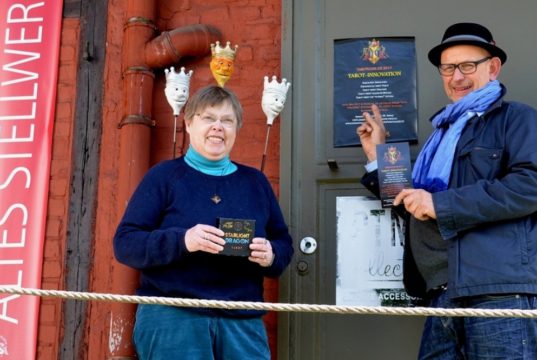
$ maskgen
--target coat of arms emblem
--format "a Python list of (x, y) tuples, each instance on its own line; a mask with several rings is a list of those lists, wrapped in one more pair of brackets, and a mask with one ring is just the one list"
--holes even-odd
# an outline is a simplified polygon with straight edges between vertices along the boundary
[(363, 48), (362, 53), (362, 60), (368, 61), (375, 65), (379, 60), (388, 58), (388, 55), (384, 46), (380, 42), (380, 41), (376, 39), (372, 39), (372, 40), (368, 42), (368, 48)]
[(397, 163), (402, 157), (401, 152), (394, 146), (390, 146), (386, 152), (385, 151), (384, 157), (385, 161), (393, 165)]

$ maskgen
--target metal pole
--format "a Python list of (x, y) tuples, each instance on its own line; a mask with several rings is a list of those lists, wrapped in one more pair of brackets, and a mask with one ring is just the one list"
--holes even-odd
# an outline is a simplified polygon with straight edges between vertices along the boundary
[(269, 136), (271, 127), (271, 125), (268, 125), (267, 128), (266, 138), (265, 143), (263, 155), (262, 157), (261, 168), (260, 167), (261, 172), (263, 172), (267, 153)]

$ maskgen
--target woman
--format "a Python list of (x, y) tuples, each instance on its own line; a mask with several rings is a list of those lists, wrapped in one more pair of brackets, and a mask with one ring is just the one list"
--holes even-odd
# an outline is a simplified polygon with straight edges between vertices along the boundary
[[(118, 261), (139, 270), (142, 274), (138, 295), (238, 301), (263, 301), (263, 277), (278, 277), (288, 265), (293, 254), (292, 241), (276, 198), (266, 177), (258, 170), (230, 161), (229, 156), (242, 123), (242, 108), (235, 94), (229, 90), (216, 86), (210, 86), (202, 89), (192, 96), (185, 108), (185, 122), (190, 141), (190, 147), (185, 155), (177, 159), (163, 162), (150, 169), (132, 196), (114, 237), (114, 251)], [(271, 359), (262, 317), (265, 311), (198, 308), (186, 308), (152, 305), (138, 305), (134, 332), (134, 342), (139, 358), (147, 359)], [(255, 220), (255, 234), (249, 246), (250, 254), (246, 257), (221, 255), (225, 244), (224, 233), (218, 226), (218, 218)]]

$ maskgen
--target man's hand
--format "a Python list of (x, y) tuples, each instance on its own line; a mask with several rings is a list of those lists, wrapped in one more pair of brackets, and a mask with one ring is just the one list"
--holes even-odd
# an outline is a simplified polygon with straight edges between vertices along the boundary
[(376, 160), (376, 145), (385, 143), (386, 132), (378, 106), (372, 103), (371, 110), (373, 115), (367, 112), (363, 112), (364, 119), (364, 123), (358, 127), (356, 131), (361, 143), (366, 156), (370, 162)]
[(403, 189), (396, 197), (393, 204), (396, 206), (403, 202), (406, 210), (411, 214), (417, 219), (423, 221), (431, 219), (436, 219), (436, 214), (434, 208), (432, 197), (432, 194), (422, 189)]

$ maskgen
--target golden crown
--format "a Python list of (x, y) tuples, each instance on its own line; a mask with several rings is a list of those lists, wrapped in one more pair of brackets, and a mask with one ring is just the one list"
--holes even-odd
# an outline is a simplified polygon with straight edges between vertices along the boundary
[(191, 69), (187, 74), (185, 71), (185, 67), (180, 67), (180, 72), (176, 72), (173, 66), (169, 69), (165, 69), (166, 82), (169, 84), (189, 86), (191, 77), (191, 76), (193, 72)]
[(211, 44), (211, 49), (212, 57), (222, 57), (230, 60), (234, 60), (238, 46), (236, 44), (233, 50), (230, 46), (230, 44), (229, 40), (226, 44), (226, 47), (222, 47), (221, 48), (219, 40), (218, 42), (217, 40), (215, 44)]
[(269, 83), (268, 76), (264, 76), (264, 93), (275, 93), (284, 97), (285, 97), (288, 90), (291, 85), (290, 81), (289, 83), (285, 78), (283, 78), (281, 83), (278, 82), (276, 76), (272, 76), (272, 79)]

